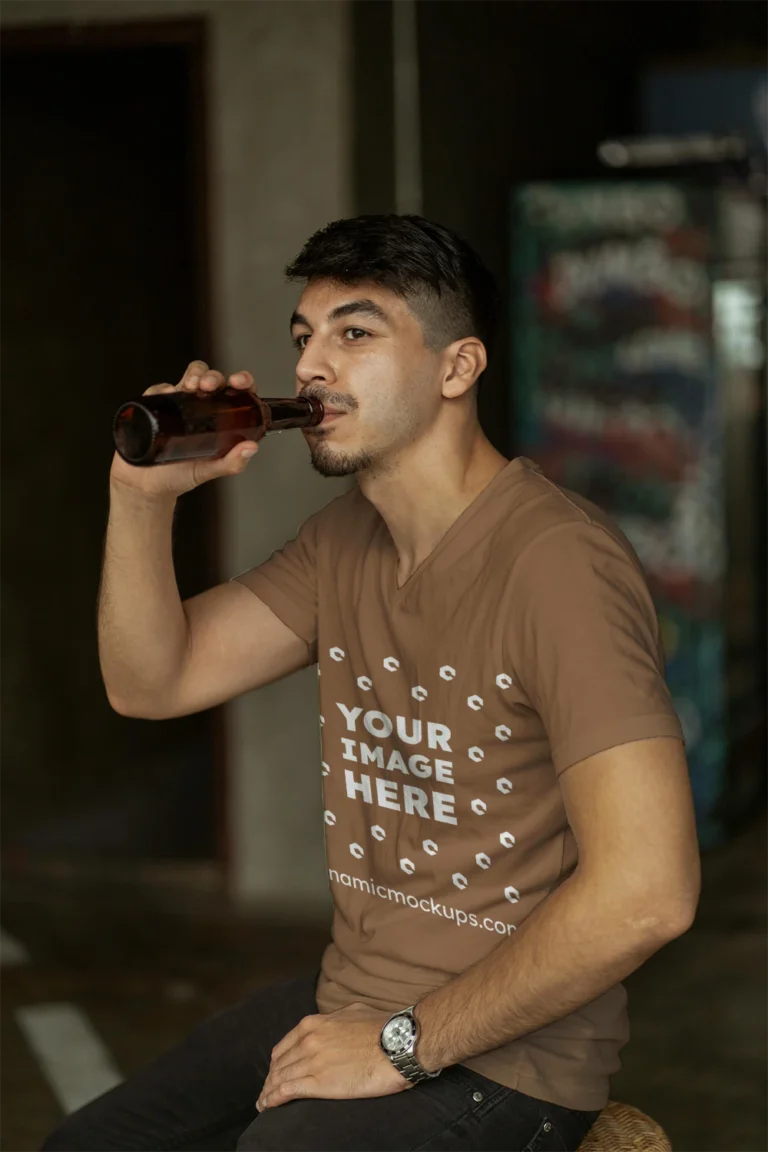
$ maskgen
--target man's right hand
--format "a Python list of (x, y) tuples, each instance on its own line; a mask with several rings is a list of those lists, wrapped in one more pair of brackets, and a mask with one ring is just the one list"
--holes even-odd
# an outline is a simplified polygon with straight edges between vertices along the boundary
[[(219, 477), (238, 474), (244, 471), (250, 458), (244, 454), (251, 449), (258, 450), (258, 444), (253, 441), (243, 441), (235, 446), (227, 455), (219, 459), (199, 459), (146, 467), (129, 465), (116, 451), (110, 473), (110, 483), (150, 497), (177, 497), (208, 481)], [(210, 369), (203, 361), (192, 361), (177, 385), (161, 384), (150, 387), (142, 395), (149, 395), (178, 391), (189, 393), (211, 393), (227, 386), (243, 390), (255, 391), (253, 375), (245, 371), (233, 375), (226, 380), (222, 373)]]

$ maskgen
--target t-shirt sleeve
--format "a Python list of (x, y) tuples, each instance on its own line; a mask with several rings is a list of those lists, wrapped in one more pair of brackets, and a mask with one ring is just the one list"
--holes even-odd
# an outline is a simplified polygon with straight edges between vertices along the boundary
[(289, 628), (307, 644), (308, 663), (316, 662), (317, 655), (317, 563), (319, 518), (317, 513), (304, 522), (296, 537), (274, 552), (265, 562), (233, 578), (247, 587)]
[(664, 676), (664, 658), (658, 620), (648, 587), (637, 562), (615, 537), (593, 522), (557, 526), (530, 544), (513, 570), (506, 620), (509, 655), (518, 684), (543, 722), (557, 775), (579, 760), (618, 745), (656, 736), (684, 737)]

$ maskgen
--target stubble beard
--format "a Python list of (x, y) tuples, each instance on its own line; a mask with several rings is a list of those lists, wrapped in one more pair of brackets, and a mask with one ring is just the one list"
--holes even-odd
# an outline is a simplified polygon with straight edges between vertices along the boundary
[(372, 468), (375, 463), (375, 456), (370, 451), (361, 451), (354, 453), (333, 450), (329, 444), (322, 438), (318, 437), (310, 445), (311, 462), (315, 471), (322, 476), (328, 478), (334, 478), (355, 475), (367, 471)]

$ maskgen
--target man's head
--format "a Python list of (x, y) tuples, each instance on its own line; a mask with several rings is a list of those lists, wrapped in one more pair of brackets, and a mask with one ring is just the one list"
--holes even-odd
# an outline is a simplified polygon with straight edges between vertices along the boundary
[(318, 397), (326, 406), (343, 414), (306, 433), (315, 467), (326, 476), (386, 470), (403, 450), (431, 431), (450, 414), (453, 422), (474, 413), (475, 387), (484, 370), (495, 334), (498, 300), (494, 279), (468, 244), (447, 229), (416, 216), (364, 216), (335, 222), (313, 235), (286, 271), (288, 278), (307, 282), (291, 323), (292, 334), (300, 354), (297, 372), (300, 394)]

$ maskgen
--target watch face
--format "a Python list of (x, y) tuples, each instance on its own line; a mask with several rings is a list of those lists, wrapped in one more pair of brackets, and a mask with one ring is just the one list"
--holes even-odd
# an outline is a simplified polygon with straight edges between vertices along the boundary
[(415, 1026), (411, 1019), (406, 1016), (398, 1016), (388, 1022), (384, 1027), (382, 1034), (382, 1043), (387, 1051), (395, 1054), (407, 1048), (416, 1031)]

